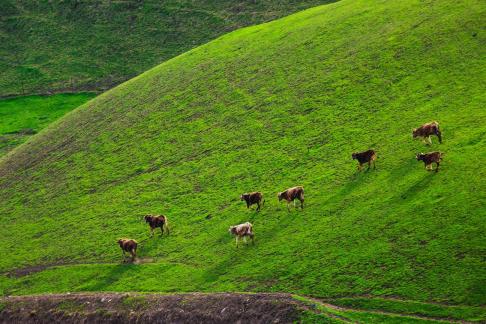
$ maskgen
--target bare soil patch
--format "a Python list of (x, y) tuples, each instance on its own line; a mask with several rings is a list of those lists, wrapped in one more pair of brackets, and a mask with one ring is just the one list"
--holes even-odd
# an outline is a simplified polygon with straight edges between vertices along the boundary
[(29, 296), (6, 297), (1, 299), (0, 323), (46, 323), (50, 322), (77, 323), (179, 323), (291, 323), (296, 321), (304, 307), (300, 302), (295, 300), (289, 294), (254, 294), (220, 293), (208, 294), (194, 293), (167, 295), (157, 294), (115, 293), (78, 293), (76, 294), (64, 294)]

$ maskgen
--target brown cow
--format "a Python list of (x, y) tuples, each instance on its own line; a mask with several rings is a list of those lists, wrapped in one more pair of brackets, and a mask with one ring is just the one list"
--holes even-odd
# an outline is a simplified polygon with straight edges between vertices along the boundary
[(432, 163), (436, 163), (436, 167), (435, 171), (438, 172), (440, 163), (444, 154), (444, 153), (439, 152), (435, 151), (437, 152), (421, 153), (420, 153), (416, 155), (416, 159), (419, 161), (423, 161), (425, 165), (426, 170), (431, 171), (433, 170)]
[(284, 198), (287, 202), (287, 207), (290, 212), (290, 208), (289, 205), (293, 200), (294, 204), (294, 207), (296, 207), (296, 202), (295, 198), (299, 200), (301, 204), (301, 209), (303, 209), (304, 205), (304, 188), (301, 186), (297, 186), (288, 189), (282, 192), (278, 193), (278, 198), (280, 202)]
[(248, 222), (234, 226), (230, 226), (229, 230), (230, 234), (232, 234), (236, 236), (236, 247), (238, 247), (239, 239), (243, 238), (245, 242), (245, 245), (247, 242), (246, 237), (249, 236), (252, 241), (253, 245), (254, 243), (254, 236), (253, 227), (251, 223)]
[(371, 163), (373, 163), (373, 168), (376, 169), (375, 160), (376, 162), (377, 155), (376, 157), (376, 152), (373, 150), (369, 150), (362, 152), (357, 153), (359, 152), (352, 153), (352, 158), (353, 160), (357, 160), (359, 162), (358, 169), (360, 172), (362, 169), (363, 164), (368, 163), (368, 169), (366, 170), (369, 170), (371, 166)]
[(165, 231), (167, 235), (170, 233), (168, 225), (168, 220), (166, 216), (162, 215), (146, 215), (144, 218), (146, 223), (148, 223), (150, 227), (151, 235), (152, 237), (154, 234), (154, 229), (159, 228), (161, 229), (161, 235), (163, 235)]
[(264, 204), (266, 200), (263, 200), (263, 196), (261, 192), (253, 192), (249, 193), (245, 193), (240, 196), (240, 200), (245, 201), (248, 209), (252, 205), (256, 203), (258, 207), (257, 207), (256, 211), (259, 211)]
[(441, 131), (440, 131), (438, 122), (434, 121), (433, 122), (427, 123), (423, 125), (418, 128), (413, 129), (413, 138), (422, 137), (424, 143), (429, 145), (432, 144), (431, 135), (435, 135), (438, 137), (439, 143), (442, 143)]
[(138, 244), (135, 240), (131, 239), (126, 239), (122, 238), (124, 239), (120, 239), (117, 241), (119, 245), (122, 250), (123, 260), (125, 260), (126, 254), (125, 256), (125, 252), (129, 252), (131, 254), (132, 258), (132, 262), (135, 260), (136, 256), (136, 252)]

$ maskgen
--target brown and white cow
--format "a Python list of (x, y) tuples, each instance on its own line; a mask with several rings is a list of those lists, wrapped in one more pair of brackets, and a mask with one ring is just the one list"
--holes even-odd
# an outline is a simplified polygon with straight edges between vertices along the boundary
[(247, 202), (246, 203), (248, 209), (252, 205), (256, 203), (258, 207), (257, 207), (256, 211), (259, 211), (264, 204), (266, 200), (263, 200), (263, 196), (261, 192), (253, 192), (249, 193), (245, 193), (240, 196), (240, 200)]
[(376, 169), (375, 160), (376, 162), (377, 155), (376, 157), (376, 152), (373, 150), (369, 150), (362, 152), (357, 153), (359, 152), (352, 153), (352, 159), (357, 160), (359, 164), (358, 166), (358, 170), (361, 171), (363, 166), (363, 164), (368, 163), (368, 169), (366, 170), (369, 170), (371, 166), (371, 163), (373, 163), (373, 168)]
[(433, 122), (427, 123), (423, 125), (418, 128), (413, 129), (412, 134), (414, 139), (418, 137), (420, 137), (423, 139), (424, 143), (429, 145), (432, 144), (431, 136), (434, 135), (438, 136), (439, 143), (442, 143), (442, 138), (441, 133), (438, 122), (434, 121)]
[(136, 253), (138, 244), (135, 240), (131, 239), (127, 239), (123, 238), (124, 239), (120, 239), (117, 241), (119, 245), (122, 250), (123, 259), (124, 261), (126, 256), (125, 253), (128, 252), (131, 254), (132, 258), (132, 262), (134, 261), (136, 257)]
[(278, 193), (278, 200), (280, 201), (283, 199), (287, 201), (287, 207), (290, 212), (290, 208), (289, 205), (293, 200), (294, 204), (294, 207), (296, 207), (296, 199), (300, 201), (301, 205), (301, 209), (303, 209), (304, 205), (304, 188), (301, 186), (297, 186), (288, 189), (282, 192)]
[(246, 237), (250, 237), (251, 240), (254, 245), (254, 237), (253, 226), (251, 223), (247, 222), (245, 223), (234, 226), (230, 226), (229, 230), (230, 234), (232, 234), (236, 236), (236, 247), (238, 247), (239, 239), (243, 238), (245, 242), (246, 245), (247, 242)]
[(163, 235), (165, 231), (168, 235), (170, 233), (168, 225), (168, 220), (166, 216), (162, 215), (146, 215), (144, 218), (146, 223), (148, 223), (150, 227), (151, 235), (152, 237), (154, 234), (154, 229), (159, 228), (161, 229), (161, 235)]
[(443, 153), (436, 151), (437, 152), (421, 153), (420, 153), (416, 155), (416, 159), (419, 161), (423, 161), (425, 165), (426, 170), (431, 171), (433, 170), (432, 163), (436, 163), (436, 167), (435, 171), (438, 172), (439, 168), (439, 165), (442, 160)]

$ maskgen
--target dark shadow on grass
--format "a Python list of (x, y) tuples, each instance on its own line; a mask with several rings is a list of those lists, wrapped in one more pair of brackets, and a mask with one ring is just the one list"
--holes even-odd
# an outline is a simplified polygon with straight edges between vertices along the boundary
[(105, 273), (103, 277), (97, 280), (96, 284), (91, 284), (93, 285), (86, 286), (85, 290), (92, 291), (106, 291), (108, 287), (119, 280), (124, 276), (126, 272), (138, 266), (131, 263), (126, 264), (122, 264), (116, 265), (109, 271)]
[(396, 199), (407, 199), (411, 198), (424, 191), (424, 190), (428, 190), (430, 183), (437, 174), (435, 171), (426, 171), (423, 166), (423, 162), (418, 163), (415, 159), (409, 159), (406, 164), (403, 164), (391, 172), (388, 181), (390, 187), (401, 181), (405, 180), (407, 175), (416, 171), (411, 171), (417, 168), (421, 168), (423, 173), (422, 177), (417, 181), (408, 181), (411, 185), (405, 190), (397, 193)]

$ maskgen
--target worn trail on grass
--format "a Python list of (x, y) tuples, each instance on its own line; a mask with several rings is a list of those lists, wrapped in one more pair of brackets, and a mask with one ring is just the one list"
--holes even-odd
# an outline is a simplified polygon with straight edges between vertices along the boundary
[[(468, 323), (470, 322), (455, 320), (450, 318), (436, 317), (420, 315), (413, 315), (394, 312), (379, 310), (368, 310), (359, 308), (355, 308), (339, 306), (314, 298), (309, 298), (307, 299), (325, 308), (330, 309), (340, 312), (364, 312), (372, 314), (376, 314), (395, 317), (397, 316), (409, 319), (432, 321), (452, 323)], [(355, 322), (343, 316), (337, 316), (341, 319), (347, 322)]]

